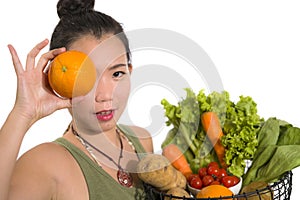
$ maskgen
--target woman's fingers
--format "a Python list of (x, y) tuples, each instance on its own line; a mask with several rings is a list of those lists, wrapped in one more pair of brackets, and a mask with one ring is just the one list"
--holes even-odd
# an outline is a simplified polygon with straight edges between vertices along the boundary
[(62, 48), (55, 49), (48, 52), (42, 55), (37, 64), (37, 68), (38, 68), (43, 71), (48, 62), (58, 55), (66, 50), (63, 46)]
[[(35, 65), (35, 60), (37, 56), (44, 47), (49, 43), (48, 39), (46, 39), (39, 43), (28, 53), (26, 63), (26, 70), (30, 70), (35, 68), (35, 67), (43, 71), (48, 62), (56, 56), (65, 51), (67, 50), (64, 47), (57, 49), (52, 50), (42, 55), (38, 62), (36, 66)], [(12, 57), (13, 62), (16, 73), (19, 74), (24, 71), (24, 69), (20, 61), (16, 51), (14, 47), (13, 46), (9, 44), (8, 47), (9, 50)]]
[(35, 67), (35, 59), (36, 57), (40, 52), (49, 42), (49, 41), (50, 40), (46, 39), (36, 45), (32, 50), (28, 53), (26, 63), (26, 70), (34, 69)]
[(8, 47), (9, 50), (12, 57), (12, 59), (14, 67), (15, 70), (17, 75), (21, 73), (22, 71), (23, 73), (23, 67), (20, 61), (17, 53), (13, 46), (9, 44)]

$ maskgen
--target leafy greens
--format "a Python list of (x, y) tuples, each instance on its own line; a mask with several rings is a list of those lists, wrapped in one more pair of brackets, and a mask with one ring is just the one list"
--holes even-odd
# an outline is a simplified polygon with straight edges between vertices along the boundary
[(178, 102), (178, 105), (172, 105), (165, 98), (161, 102), (165, 110), (165, 115), (167, 118), (166, 124), (173, 127), (169, 132), (166, 138), (162, 144), (162, 148), (170, 143), (176, 143), (185, 153), (185, 155), (192, 169), (195, 173), (201, 167), (205, 166), (212, 161), (217, 161), (216, 155), (210, 142), (207, 138), (200, 121), (201, 114), (208, 111), (216, 112), (223, 128), (224, 135), (221, 139), (222, 143), (226, 149), (225, 160), (228, 167), (228, 171), (234, 175), (239, 176), (243, 175), (246, 165), (245, 160), (252, 159), (257, 148), (258, 144), (257, 137), (257, 133), (263, 120), (257, 113), (256, 104), (251, 97), (246, 97), (240, 96), (240, 100), (236, 104), (230, 100), (229, 94), (227, 91), (219, 92), (213, 92), (207, 95), (205, 94), (204, 90), (200, 90), (197, 96), (190, 88), (186, 88), (186, 98)]

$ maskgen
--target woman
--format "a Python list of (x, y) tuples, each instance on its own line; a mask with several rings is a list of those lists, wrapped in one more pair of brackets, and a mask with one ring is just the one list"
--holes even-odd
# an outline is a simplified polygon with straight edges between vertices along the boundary
[[(81, 200), (116, 199), (145, 199), (143, 187), (134, 172), (134, 167), (142, 154), (153, 150), (151, 137), (147, 131), (135, 126), (127, 126), (116, 124), (125, 108), (129, 93), (130, 85), (130, 75), (132, 68), (130, 62), (130, 53), (127, 39), (120, 24), (109, 16), (93, 10), (94, 1), (88, 1), (60, 0), (57, 5), (57, 9), (60, 20), (53, 33), (50, 44), (50, 51), (42, 55), (40, 59), (35, 63), (38, 54), (50, 41), (45, 40), (36, 45), (28, 54), (24, 69), (13, 46), (8, 45), (12, 58), (18, 81), (17, 96), (14, 106), (2, 127), (0, 131), (0, 179), (0, 199), (77, 199)], [(68, 99), (62, 99), (56, 96), (47, 86), (45, 73), (48, 62), (58, 55), (67, 50), (78, 50), (90, 55), (97, 67), (98, 79), (92, 91), (85, 96)], [(23, 138), (30, 127), (40, 119), (62, 108), (68, 108), (72, 116), (72, 121), (63, 136), (52, 142), (39, 145), (28, 151), (16, 161)]]

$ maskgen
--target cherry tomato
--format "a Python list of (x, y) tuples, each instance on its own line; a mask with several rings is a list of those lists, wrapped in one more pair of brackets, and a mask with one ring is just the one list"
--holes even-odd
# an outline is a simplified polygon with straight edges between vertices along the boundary
[(219, 172), (220, 170), (218, 166), (212, 165), (208, 167), (207, 170), (207, 174), (210, 175), (215, 176), (213, 177), (218, 177), (219, 176)]
[(217, 180), (213, 181), (210, 185), (218, 185), (222, 184), (218, 181)]
[(199, 177), (199, 175), (197, 174), (192, 174), (188, 176), (187, 180), (190, 184), (191, 179), (195, 177)]
[(228, 188), (233, 186), (233, 180), (231, 176), (226, 176), (222, 178), (222, 184), (226, 187)]
[(227, 176), (227, 173), (225, 169), (224, 168), (220, 168), (219, 173), (219, 178), (223, 178), (223, 177)]
[(206, 167), (202, 167), (204, 168), (200, 168), (198, 171), (198, 175), (199, 173), (200, 178), (202, 178), (207, 175), (207, 168)]
[[(222, 178), (222, 183), (224, 186), (228, 188), (233, 186), (237, 184), (239, 182), (239, 178), (235, 176), (226, 176)], [(237, 180), (238, 178), (238, 182)]]
[(203, 186), (207, 186), (211, 184), (214, 180), (214, 179), (211, 175), (207, 175), (203, 177), (202, 180)]
[(210, 162), (207, 167), (214, 166), (219, 168), (219, 164), (216, 162)]
[(202, 187), (202, 181), (199, 176), (195, 176), (197, 177), (193, 177), (190, 182), (190, 186), (196, 189), (201, 189)]
[(233, 184), (236, 185), (239, 183), (240, 179), (236, 176), (232, 176), (233, 180)]

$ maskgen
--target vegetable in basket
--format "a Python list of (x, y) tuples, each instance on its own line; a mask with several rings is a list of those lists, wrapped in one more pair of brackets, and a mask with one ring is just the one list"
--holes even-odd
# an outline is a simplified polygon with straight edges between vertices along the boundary
[(199, 128), (200, 119), (200, 115), (199, 104), (196, 96), (192, 90), (186, 89), (187, 94), (186, 98), (179, 102), (177, 106), (170, 104), (165, 98), (161, 102), (165, 110), (165, 114), (168, 119), (165, 123), (169, 126), (173, 126), (169, 132), (166, 138), (162, 144), (162, 150), (169, 144), (173, 143), (177, 145), (183, 152), (190, 166), (195, 174), (200, 167), (200, 166), (205, 165), (216, 159), (215, 155), (211, 151), (212, 147), (210, 143), (205, 140), (205, 135), (204, 131)]
[[(173, 188), (168, 191), (167, 191), (166, 195), (168, 195), (163, 199), (165, 200), (167, 200), (178, 199), (174, 197), (180, 197), (178, 198), (182, 197), (189, 198), (191, 197), (189, 193), (185, 190), (184, 189), (179, 187), (174, 187), (176, 188)], [(169, 196), (173, 195), (172, 196), (172, 197)]]
[(148, 154), (142, 158), (138, 163), (137, 168), (137, 173), (139, 178), (144, 182), (151, 185), (152, 186), (161, 191), (167, 191), (173, 188), (178, 187), (185, 189), (186, 185), (186, 179), (182, 173), (177, 170), (172, 166), (167, 158), (161, 155), (157, 154)]
[(166, 157), (177, 170), (179, 170), (187, 179), (192, 173), (192, 171), (185, 157), (182, 152), (177, 145), (173, 144), (169, 144), (163, 148), (162, 155)]
[(243, 185), (247, 185), (252, 182), (263, 181), (269, 183), (274, 182), (278, 180), (287, 172), (299, 166), (300, 166), (300, 128), (292, 126), (292, 125), (286, 122), (273, 117), (270, 117), (264, 124), (258, 134), (258, 141), (259, 145), (256, 153), (253, 160), (252, 165), (244, 176)]
[[(269, 188), (269, 192), (263, 191), (260, 192), (260, 190), (266, 189), (268, 185), (266, 182), (260, 181), (258, 182), (252, 182), (252, 183), (248, 185), (243, 187), (241, 191), (241, 194), (248, 194), (247, 197), (240, 197), (239, 200), (270, 200), (274, 199), (271, 197), (275, 194), (271, 194), (274, 192), (270, 189)], [(256, 191), (258, 192), (253, 192)]]
[(220, 139), (223, 135), (222, 127), (221, 126), (217, 115), (213, 112), (204, 112), (201, 116), (201, 123), (205, 132), (207, 135), (213, 146), (221, 166), (224, 168), (227, 168), (227, 166), (224, 160), (225, 154), (225, 148), (221, 142), (221, 139)]
[(190, 88), (186, 88), (186, 97), (177, 103), (179, 105), (172, 105), (165, 98), (161, 102), (165, 110), (165, 115), (167, 118), (166, 125), (173, 126), (162, 144), (162, 148), (171, 143), (178, 145), (181, 149), (186, 150), (184, 154), (194, 173), (200, 168), (209, 164), (210, 162), (219, 160), (210, 140), (208, 139), (200, 119), (202, 114), (206, 112), (213, 112), (217, 114), (224, 134), (220, 139), (222, 144), (226, 150), (224, 160), (226, 162), (227, 170), (232, 174), (239, 177), (243, 175), (245, 170), (246, 164), (245, 160), (251, 160), (253, 157), (258, 145), (257, 137), (257, 133), (264, 119), (257, 114), (256, 104), (251, 97), (243, 97), (242, 95), (237, 103), (231, 102), (228, 91), (218, 92), (213, 92), (207, 95), (201, 89), (197, 95)]

